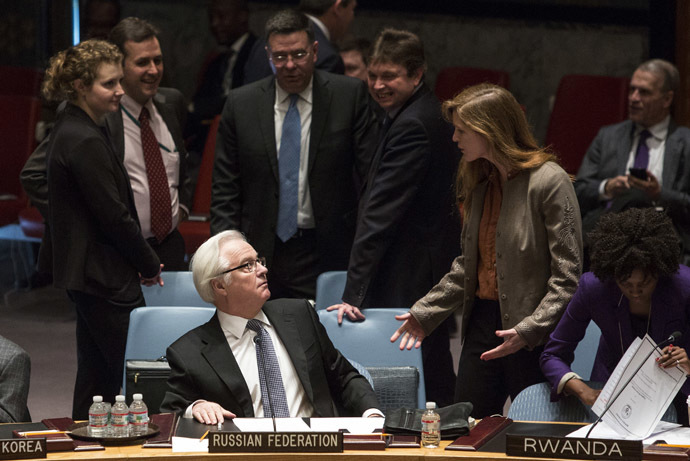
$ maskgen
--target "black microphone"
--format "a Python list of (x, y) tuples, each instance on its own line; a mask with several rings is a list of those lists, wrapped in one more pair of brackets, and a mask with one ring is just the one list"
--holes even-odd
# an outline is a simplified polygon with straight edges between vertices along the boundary
[[(275, 415), (274, 411), (274, 407), (270, 391), (270, 386), (268, 382), (268, 375), (266, 371), (263, 350), (261, 353), (261, 360), (260, 360), (265, 379), (266, 389), (267, 387), (267, 393), (271, 414), (273, 425), (274, 432), (277, 432), (276, 425)], [(259, 335), (257, 334), (254, 338), (254, 342), (259, 348), (263, 348)], [(266, 408), (264, 408), (264, 413), (266, 413)]]
[(623, 386), (619, 390), (617, 394), (609, 402), (596, 421), (592, 425), (584, 438), (588, 438), (595, 426), (602, 421), (603, 417), (609, 410), (613, 404), (626, 388), (642, 367), (647, 361), (654, 351), (666, 345), (679, 340), (682, 336), (682, 332), (678, 331), (674, 331), (668, 338), (662, 341), (653, 348), (640, 363), (635, 371), (630, 376)]

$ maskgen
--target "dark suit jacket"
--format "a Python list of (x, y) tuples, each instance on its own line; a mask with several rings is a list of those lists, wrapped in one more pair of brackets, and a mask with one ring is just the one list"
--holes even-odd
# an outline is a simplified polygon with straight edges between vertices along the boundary
[[(218, 54), (210, 61), (203, 74), (198, 88), (193, 98), (194, 106), (194, 118), (199, 121), (211, 119), (221, 113), (225, 100), (223, 89), (223, 83), (228, 66), (230, 57), (226, 52), (222, 54)], [(244, 71), (251, 51), (257, 38), (254, 34), (249, 33), (248, 37), (239, 51), (233, 69), (232, 88), (236, 88), (244, 84)]]
[[(602, 128), (588, 150), (578, 172), (575, 188), (583, 218), (592, 212), (598, 211), (607, 204), (598, 199), (598, 187), (604, 179), (626, 174), (625, 168), (631, 151), (635, 124), (629, 120), (624, 122)], [(687, 261), (690, 254), (690, 128), (676, 125), (672, 119), (669, 127), (665, 146), (661, 195), (656, 204), (664, 208), (673, 221), (682, 238)]]
[(406, 103), (393, 120), (380, 142), (369, 172), (365, 191), (361, 199), (356, 234), (349, 262), (347, 282), (343, 297), (344, 301), (359, 307), (408, 307), (424, 295), (447, 273), (454, 258), (460, 254), (460, 221), (455, 204), (453, 181), (460, 155), (452, 139), (453, 127), (442, 119), (439, 102), (427, 86), (423, 85)]
[[(186, 164), (187, 154), (182, 133), (182, 127), (187, 113), (182, 95), (178, 90), (170, 88), (159, 88), (157, 95), (153, 97), (153, 102), (167, 126), (172, 136), (180, 155), (179, 186), (179, 202), (189, 209), (191, 205), (191, 196), (187, 187)], [(47, 219), (48, 207), (48, 192), (46, 152), (50, 137), (47, 137), (30, 156), (21, 172), (20, 177), (23, 186), (33, 205), (37, 207), (43, 216)], [(106, 115), (106, 125), (110, 133), (115, 152), (120, 160), (124, 162), (124, 135), (122, 115), (121, 110)]]
[[(337, 49), (324, 34), (319, 27), (310, 20), (311, 26), (314, 32), (315, 40), (318, 41), (317, 60), (315, 64), (316, 69), (338, 74), (344, 74), (345, 69), (343, 61)], [(245, 66), (243, 82), (246, 84), (257, 81), (274, 74), (265, 49), (267, 43), (262, 37), (254, 43), (249, 55)]]
[[(104, 132), (107, 128), (99, 128), (84, 111), (72, 104), (67, 104), (56, 123), (47, 151), (50, 198), (48, 220), (50, 231), (44, 235), (44, 244), (52, 250), (52, 272), (55, 286), (78, 291), (120, 302), (131, 302), (142, 296), (138, 276), (153, 277), (158, 273), (160, 261), (141, 234), (128, 175), (121, 159), (117, 156)], [(47, 253), (43, 251), (40, 256), (46, 257)]]
[[(303, 300), (281, 299), (265, 303), (263, 309), (287, 350), (317, 417), (349, 416), (361, 416), (364, 411), (379, 406), (374, 392), (366, 379), (356, 371), (332, 344), (311, 305)], [(170, 346), (166, 353), (171, 369), (167, 392), (161, 407), (162, 412), (183, 411), (193, 402), (200, 399), (216, 402), (239, 417), (254, 417), (253, 406), (247, 385), (222, 330), (217, 316), (213, 316), (209, 322), (187, 333)], [(343, 415), (338, 408), (344, 408), (348, 414)]]
[[(551, 334), (540, 359), (542, 371), (552, 386), (552, 396), (554, 400), (558, 398), (557, 387), (563, 375), (570, 372), (576, 347), (583, 338), (591, 320), (601, 329), (601, 338), (592, 371), (591, 380), (605, 382), (610, 376), (623, 355), (635, 337), (631, 322), (631, 317), (628, 300), (624, 296), (621, 303), (621, 291), (614, 281), (602, 282), (589, 272), (582, 275), (578, 288), (556, 328)], [(674, 345), (687, 349), (690, 345), (690, 268), (681, 265), (677, 274), (660, 278), (652, 297), (649, 333), (653, 340), (658, 343), (669, 337), (676, 330), (684, 334)], [(682, 392), (687, 395), (690, 391), (690, 380), (683, 385)]]
[[(315, 71), (313, 82), (313, 99), (308, 178), (316, 229), (317, 250), (320, 256), (321, 270), (345, 270), (354, 232), (357, 202), (354, 176), (364, 177), (376, 140), (376, 128), (367, 100), (366, 88), (362, 82), (353, 78)], [(241, 230), (259, 254), (267, 258), (269, 265), (272, 260), (278, 211), (279, 177), (274, 125), (275, 78), (269, 78), (233, 90), (229, 96), (220, 121), (214, 166), (210, 214), (212, 234), (229, 229)]]

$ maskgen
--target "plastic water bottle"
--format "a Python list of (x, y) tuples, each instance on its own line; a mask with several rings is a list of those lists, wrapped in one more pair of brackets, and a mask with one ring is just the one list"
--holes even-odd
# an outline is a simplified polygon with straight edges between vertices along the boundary
[(148, 432), (148, 427), (149, 419), (147, 407), (143, 400), (143, 397), (141, 393), (137, 393), (133, 395), (133, 400), (129, 408), (130, 428), (130, 435), (137, 436), (146, 435)]
[(93, 397), (93, 402), (88, 411), (89, 422), (87, 431), (89, 436), (94, 437), (101, 437), (105, 436), (108, 422), (108, 414), (105, 406), (103, 402), (103, 396), (97, 395)]
[(422, 416), (421, 420), (422, 424), (421, 436), (421, 444), (423, 448), (435, 448), (439, 447), (440, 441), (440, 415), (435, 411), (436, 407), (435, 402), (426, 402), (426, 410)]
[(112, 405), (111, 412), (111, 433), (112, 437), (125, 437), (129, 436), (129, 409), (125, 402), (125, 395), (117, 395), (115, 404)]
[(107, 418), (107, 423), (105, 432), (104, 436), (109, 437), (110, 437), (112, 432), (111, 419), (111, 412), (112, 404), (109, 402), (103, 402), (103, 404), (106, 410)]

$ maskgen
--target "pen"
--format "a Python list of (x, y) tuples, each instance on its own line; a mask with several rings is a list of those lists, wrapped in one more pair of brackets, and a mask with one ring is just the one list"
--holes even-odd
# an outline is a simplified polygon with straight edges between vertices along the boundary
[(24, 436), (45, 435), (62, 434), (66, 434), (67, 432), (68, 431), (47, 430), (46, 431), (26, 432), (20, 433)]
[(661, 443), (656, 445), (656, 446), (667, 447), (686, 448), (690, 448), (690, 445), (676, 444), (670, 444)]
[(201, 437), (199, 440), (201, 441), (205, 439), (209, 433), (210, 431), (211, 430), (207, 430)]

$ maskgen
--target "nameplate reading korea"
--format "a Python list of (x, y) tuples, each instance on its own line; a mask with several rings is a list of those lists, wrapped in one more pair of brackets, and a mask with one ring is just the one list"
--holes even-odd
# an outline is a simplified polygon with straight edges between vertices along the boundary
[(46, 440), (45, 438), (28, 439), (15, 439), (0, 439), (0, 460), (11, 459), (44, 458), (46, 458), (47, 449)]
[(209, 453), (227, 453), (248, 452), (259, 453), (263, 452), (270, 453), (310, 452), (315, 453), (338, 453), (343, 452), (343, 432), (225, 432), (210, 432), (208, 436), (209, 444)]
[(613, 459), (625, 461), (641, 461), (643, 452), (642, 441), (580, 438), (552, 437), (516, 435), (507, 434), (506, 439), (506, 455), (511, 456), (547, 458), (561, 458), (591, 460), (595, 459), (600, 460)]

